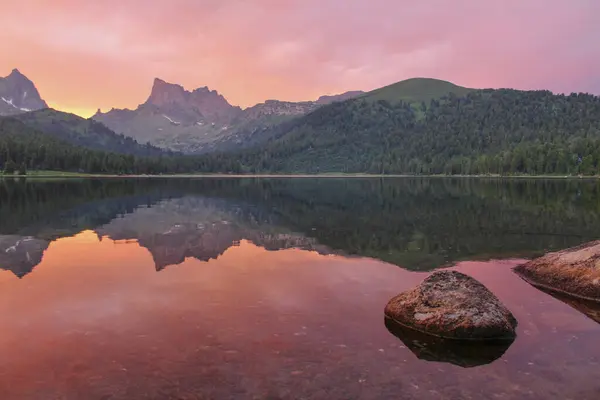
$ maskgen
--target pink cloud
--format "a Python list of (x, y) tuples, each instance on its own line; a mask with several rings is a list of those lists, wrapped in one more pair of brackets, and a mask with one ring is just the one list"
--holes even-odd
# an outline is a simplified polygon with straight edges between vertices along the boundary
[(78, 110), (117, 107), (134, 107), (148, 96), (152, 78), (158, 76), (191, 88), (207, 85), (220, 91), (233, 103), (247, 106), (266, 99), (305, 100), (324, 94), (356, 89), (367, 90), (415, 76), (437, 77), (471, 87), (513, 87), (525, 89), (544, 88), (560, 92), (583, 91), (599, 93), (600, 48), (597, 43), (600, 32), (600, 2), (593, 0), (506, 0), (502, 1), (434, 0), (423, 2), (392, 0), (203, 0), (146, 1), (142, 0), (107, 0), (100, 2), (84, 2), (72, 0), (20, 0), (3, 6), (0, 22), (1, 74), (17, 67), (37, 83), (42, 95), (54, 106)]

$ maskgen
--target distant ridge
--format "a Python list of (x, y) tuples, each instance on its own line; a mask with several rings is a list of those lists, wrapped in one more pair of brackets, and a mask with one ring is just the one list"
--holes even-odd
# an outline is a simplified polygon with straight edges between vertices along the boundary
[(148, 143), (166, 149), (187, 153), (200, 153), (246, 147), (255, 135), (280, 123), (311, 112), (322, 106), (355, 97), (364, 93), (359, 91), (343, 93), (339, 95), (323, 96), (316, 101), (293, 102), (269, 100), (244, 109), (231, 105), (218, 91), (203, 87), (188, 91), (178, 84), (169, 83), (155, 77), (149, 98), (134, 110), (125, 110), (113, 109), (105, 113), (98, 111), (92, 118), (104, 124), (114, 131), (135, 139), (141, 143)]
[(343, 101), (358, 97), (366, 93), (362, 91), (350, 91), (337, 95), (325, 95), (318, 98), (315, 103), (321, 105), (331, 104), (330, 103)]

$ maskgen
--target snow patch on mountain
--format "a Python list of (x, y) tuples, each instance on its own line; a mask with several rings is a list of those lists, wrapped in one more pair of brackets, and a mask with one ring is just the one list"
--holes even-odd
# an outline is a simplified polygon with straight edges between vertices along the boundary
[(175, 121), (166, 115), (164, 113), (162, 116), (168, 120), (172, 123), (176, 125), (180, 125), (180, 122)]
[(12, 99), (6, 99), (5, 97), (1, 97), (2, 100), (6, 103), (13, 107), (13, 108), (18, 109), (22, 111), (27, 112), (31, 111), (31, 109), (18, 107), (14, 104)]

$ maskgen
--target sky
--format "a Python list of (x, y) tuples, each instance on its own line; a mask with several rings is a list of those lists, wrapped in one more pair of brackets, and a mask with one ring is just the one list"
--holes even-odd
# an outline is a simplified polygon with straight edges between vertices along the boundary
[(5, 0), (0, 16), (0, 76), (7, 76), (16, 67), (32, 80), (51, 107), (88, 117), (98, 109), (133, 108), (147, 99), (155, 77), (183, 85), (188, 90), (204, 86), (217, 90), (233, 104), (245, 107), (270, 99), (295, 101), (315, 99), (324, 94), (333, 94), (351, 90), (369, 90), (412, 77), (433, 77), (476, 88), (548, 89), (557, 92), (586, 92), (600, 94), (600, 1), (592, 0), (202, 0)]

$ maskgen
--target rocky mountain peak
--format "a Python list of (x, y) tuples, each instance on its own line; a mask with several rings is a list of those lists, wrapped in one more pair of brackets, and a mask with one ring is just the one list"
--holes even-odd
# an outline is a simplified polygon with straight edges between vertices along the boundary
[[(151, 105), (157, 107), (159, 112), (163, 112), (169, 115), (173, 113), (177, 115), (196, 115), (201, 116), (204, 121), (210, 123), (226, 123), (238, 113), (242, 109), (230, 105), (224, 97), (215, 90), (210, 90), (207, 86), (198, 88), (190, 92), (184, 89), (181, 85), (169, 83), (159, 78), (155, 78), (150, 96), (144, 105)], [(188, 122), (195, 124), (199, 119), (195, 117)]]
[(185, 105), (187, 98), (186, 94), (189, 94), (181, 85), (168, 83), (161, 79), (155, 77), (150, 96), (146, 102), (146, 104), (151, 104), (159, 107), (172, 104), (176, 104)]
[(39, 92), (32, 81), (15, 68), (8, 76), (0, 79), (0, 115), (13, 115), (25, 112), (46, 108), (48, 107), (45, 101), (41, 99)]

